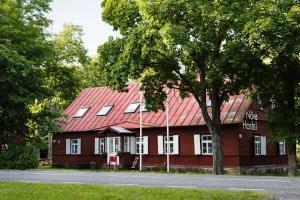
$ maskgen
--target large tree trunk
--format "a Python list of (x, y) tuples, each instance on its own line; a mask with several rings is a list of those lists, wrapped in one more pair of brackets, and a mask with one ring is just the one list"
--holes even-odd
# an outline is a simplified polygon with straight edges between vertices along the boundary
[(223, 156), (221, 140), (221, 133), (220, 124), (214, 124), (213, 129), (212, 138), (213, 156), (213, 174), (217, 175), (224, 174)]
[(296, 154), (296, 143), (289, 143), (288, 146), (288, 166), (289, 164), (288, 169), (288, 176), (295, 176), (297, 175), (297, 171)]
[(219, 95), (218, 96), (219, 90), (215, 89), (212, 94), (211, 96), (212, 106), (212, 125), (211, 129), (213, 153), (213, 174), (217, 175), (224, 174), (224, 170), (223, 155), (221, 137), (221, 122), (220, 118), (221, 112), (221, 108), (220, 110), (222, 100), (221, 99)]

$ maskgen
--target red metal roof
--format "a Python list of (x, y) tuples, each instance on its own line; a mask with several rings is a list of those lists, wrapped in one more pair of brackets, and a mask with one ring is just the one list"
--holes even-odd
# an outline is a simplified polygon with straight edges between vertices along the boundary
[[(139, 109), (134, 113), (124, 113), (125, 109), (132, 103), (139, 102), (139, 84), (133, 83), (128, 86), (128, 93), (113, 91), (107, 87), (90, 88), (84, 89), (81, 93), (70, 105), (65, 111), (64, 114), (68, 116), (64, 123), (60, 123), (64, 132), (73, 132), (84, 131), (103, 130), (110, 126), (116, 126), (131, 129), (139, 128)], [(191, 96), (184, 99), (180, 99), (178, 91), (171, 90), (169, 97), (169, 106), (170, 126), (184, 126), (205, 125), (205, 124), (201, 111), (195, 99)], [(228, 102), (226, 102), (222, 105), (221, 112), (221, 120), (222, 124), (241, 123), (245, 114), (250, 106), (251, 102), (243, 94), (235, 96), (231, 96)], [(158, 127), (166, 127), (166, 114), (163, 110), (156, 112), (143, 112), (143, 128)], [(104, 105), (114, 105), (110, 112), (105, 116), (97, 116), (97, 114)], [(81, 107), (90, 107), (83, 117), (77, 118), (72, 117)]]

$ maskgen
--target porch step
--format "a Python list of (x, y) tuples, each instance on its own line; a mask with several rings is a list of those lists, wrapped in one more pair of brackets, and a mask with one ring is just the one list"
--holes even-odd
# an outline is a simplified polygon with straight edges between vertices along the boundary
[(131, 168), (134, 169), (135, 169), (137, 162), (138, 164), (139, 156), (136, 156), (132, 164)]

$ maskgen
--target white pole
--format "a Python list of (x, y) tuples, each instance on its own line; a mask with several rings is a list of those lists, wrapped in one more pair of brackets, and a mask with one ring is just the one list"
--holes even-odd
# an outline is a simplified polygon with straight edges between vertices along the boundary
[(143, 106), (142, 101), (142, 91), (140, 91), (140, 135), (139, 139), (140, 137), (139, 142), (139, 157), (140, 161), (139, 170), (142, 171), (142, 104)]
[(167, 172), (169, 173), (170, 162), (169, 157), (170, 151), (169, 136), (169, 104), (168, 106), (169, 102), (168, 103), (169, 99), (169, 93), (170, 91), (168, 87), (167, 92), (166, 107), (166, 117), (167, 133)]

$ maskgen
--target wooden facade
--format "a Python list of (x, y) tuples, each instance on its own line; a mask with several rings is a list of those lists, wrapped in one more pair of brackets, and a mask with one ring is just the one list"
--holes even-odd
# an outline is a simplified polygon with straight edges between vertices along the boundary
[[(138, 154), (138, 146), (139, 129), (138, 118), (139, 114), (138, 110), (132, 113), (123, 113), (127, 106), (136, 101), (139, 92), (131, 93), (130, 89), (127, 95), (131, 97), (127, 99), (119, 97), (113, 100), (109, 96), (100, 94), (108, 88), (94, 88), (98, 95), (88, 94), (84, 92), (72, 103), (65, 113), (71, 117), (62, 123), (63, 132), (53, 135), (53, 155), (52, 162), (54, 166), (77, 167), (88, 167), (92, 163), (98, 167), (103, 167), (111, 164), (111, 157), (117, 157), (117, 164), (121, 167), (131, 167)], [(285, 151), (285, 143), (272, 142), (272, 135), (267, 129), (267, 110), (258, 109), (255, 103), (248, 100), (243, 96), (240, 100), (236, 97), (232, 97), (228, 102), (232, 104), (226, 107), (226, 102), (222, 108), (222, 121), (221, 134), (225, 168), (248, 168), (260, 166), (265, 167), (285, 167), (287, 163), (287, 155)], [(192, 97), (187, 100), (174, 99), (170, 106), (170, 134), (172, 141), (172, 153), (170, 157), (170, 167), (176, 169), (206, 169), (212, 167), (212, 157), (210, 148), (209, 135), (206, 126), (202, 122), (201, 113), (195, 111), (200, 109), (191, 101)], [(144, 153), (142, 157), (143, 167), (161, 169), (166, 166), (165, 141), (166, 132), (165, 121), (165, 113), (161, 111), (157, 113), (151, 112), (144, 112), (142, 117), (146, 119), (143, 125), (143, 139), (144, 143), (143, 148)], [(104, 106), (111, 104), (115, 110), (111, 110), (106, 116), (96, 116), (98, 111)], [(80, 117), (74, 117), (77, 110), (87, 106), (87, 113)], [(188, 108), (190, 103), (194, 104), (194, 109)], [(181, 125), (177, 123), (185, 117), (184, 121)], [(97, 108), (92, 112), (93, 106)], [(119, 104), (123, 105), (118, 109)], [(175, 92), (171, 99), (175, 96)]]

